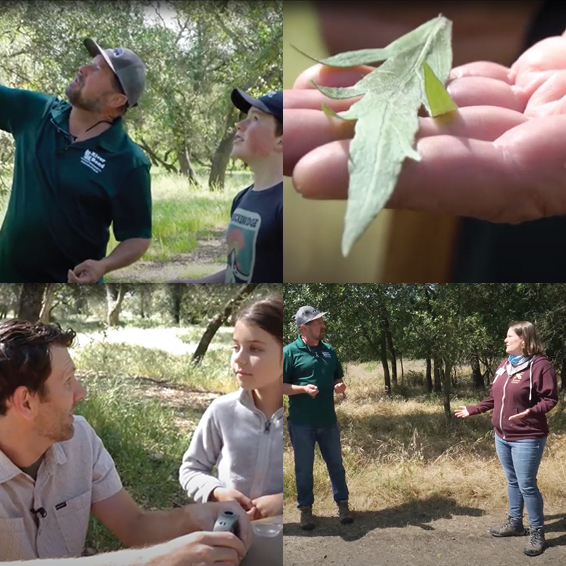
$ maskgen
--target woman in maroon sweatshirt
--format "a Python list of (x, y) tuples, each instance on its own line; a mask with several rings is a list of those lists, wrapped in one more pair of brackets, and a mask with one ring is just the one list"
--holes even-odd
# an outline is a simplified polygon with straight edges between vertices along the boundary
[(476, 405), (461, 406), (455, 412), (456, 417), (464, 418), (494, 409), (491, 421), (494, 427), (496, 450), (508, 482), (509, 516), (505, 525), (489, 530), (493, 536), (513, 536), (526, 534), (523, 524), (523, 506), (528, 511), (530, 540), (524, 551), (525, 555), (534, 556), (542, 553), (545, 547), (543, 503), (536, 477), (549, 430), (545, 414), (557, 404), (558, 396), (554, 367), (544, 354), (542, 346), (532, 322), (517, 322), (510, 325), (505, 341), (508, 357), (502, 361), (496, 371), (489, 396)]

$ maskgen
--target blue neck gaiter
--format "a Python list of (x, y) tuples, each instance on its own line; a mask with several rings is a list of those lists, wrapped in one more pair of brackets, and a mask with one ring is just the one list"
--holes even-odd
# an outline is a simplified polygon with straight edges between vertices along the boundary
[(516, 355), (509, 355), (508, 358), (509, 364), (510, 362), (513, 367), (516, 367), (528, 361), (532, 358), (532, 356)]

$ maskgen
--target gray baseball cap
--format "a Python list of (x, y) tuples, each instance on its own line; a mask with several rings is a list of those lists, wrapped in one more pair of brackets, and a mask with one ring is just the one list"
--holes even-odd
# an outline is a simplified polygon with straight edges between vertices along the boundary
[(129, 49), (120, 47), (103, 50), (92, 38), (85, 38), (84, 44), (91, 56), (95, 57), (100, 53), (115, 74), (124, 92), (128, 99), (129, 106), (137, 106), (144, 89), (146, 77), (145, 66), (139, 56)]
[(310, 322), (327, 314), (327, 312), (320, 312), (312, 306), (303, 306), (296, 312), (295, 320), (297, 327)]

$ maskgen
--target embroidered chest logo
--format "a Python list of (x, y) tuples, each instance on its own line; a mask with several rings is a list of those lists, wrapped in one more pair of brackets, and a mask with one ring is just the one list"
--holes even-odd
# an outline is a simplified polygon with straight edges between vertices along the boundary
[(514, 375), (512, 381), (511, 379), (511, 383), (519, 383), (523, 375), (523, 372), (520, 372)]
[(324, 351), (322, 353), (323, 357), (328, 358), (332, 357), (331, 356), (330, 352)]
[(99, 156), (97, 153), (87, 149), (84, 154), (81, 158), (81, 163), (85, 165), (94, 171), (94, 172), (99, 173), (105, 168), (106, 160)]

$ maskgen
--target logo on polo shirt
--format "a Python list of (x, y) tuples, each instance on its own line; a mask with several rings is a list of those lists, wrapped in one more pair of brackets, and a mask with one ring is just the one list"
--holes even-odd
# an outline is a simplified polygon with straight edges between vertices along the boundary
[(104, 170), (106, 160), (101, 157), (95, 152), (87, 149), (84, 154), (81, 158), (81, 162), (97, 173), (101, 172), (103, 168)]

